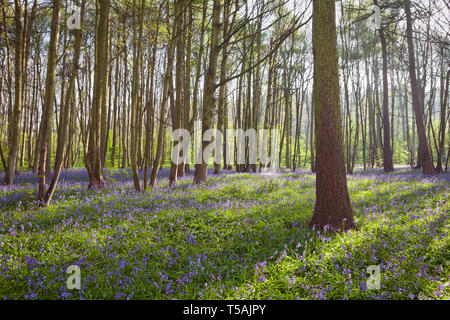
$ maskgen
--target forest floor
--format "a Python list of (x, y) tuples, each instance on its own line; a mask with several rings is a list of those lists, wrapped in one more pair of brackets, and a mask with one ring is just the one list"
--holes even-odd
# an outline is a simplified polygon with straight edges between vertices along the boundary
[[(206, 185), (192, 186), (192, 175), (180, 179), (177, 187), (171, 190), (163, 178), (154, 190), (135, 194), (130, 172), (125, 170), (105, 170), (106, 187), (100, 190), (87, 189), (87, 175), (83, 168), (64, 171), (51, 205), (41, 209), (35, 203), (36, 179), (32, 173), (21, 173), (12, 187), (0, 187), (0, 299), (309, 299), (450, 299), (450, 237), (450, 174), (428, 177), (402, 169), (388, 175), (378, 170), (357, 173), (348, 177), (348, 184), (358, 230), (339, 234), (319, 232), (308, 227), (315, 201), (315, 176), (308, 173), (282, 174), (234, 174), (210, 175)], [(66, 282), (70, 275), (66, 271), (70, 265), (79, 265), (81, 274), (81, 289), (67, 289)], [(369, 289), (367, 267), (378, 264), (381, 269), (381, 289)]]

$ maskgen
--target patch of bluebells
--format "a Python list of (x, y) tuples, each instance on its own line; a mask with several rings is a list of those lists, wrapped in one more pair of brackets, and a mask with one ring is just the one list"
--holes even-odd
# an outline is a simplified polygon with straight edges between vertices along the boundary
[[(170, 188), (163, 178), (153, 190), (135, 194), (130, 170), (110, 170), (105, 172), (106, 186), (102, 189), (88, 189), (85, 169), (64, 170), (52, 203), (48, 208), (39, 208), (35, 202), (36, 182), (33, 173), (21, 173), (12, 187), (0, 187), (0, 297), (7, 299), (243, 299), (446, 299), (450, 298), (448, 257), (444, 251), (449, 240), (448, 222), (450, 181), (447, 174), (429, 178), (414, 172), (402, 172), (392, 175), (385, 175), (379, 172), (361, 172), (349, 177), (349, 186), (358, 230), (337, 235), (329, 231), (321, 232), (308, 228), (308, 222), (313, 212), (315, 197), (315, 176), (307, 173), (266, 175), (225, 173), (219, 176), (211, 175), (204, 186), (192, 186), (192, 175), (179, 180), (177, 188)], [(70, 290), (66, 288), (67, 267), (73, 263), (81, 268), (81, 290)], [(380, 264), (382, 277), (380, 290), (368, 290), (366, 267)], [(162, 179), (168, 172), (162, 170)]]

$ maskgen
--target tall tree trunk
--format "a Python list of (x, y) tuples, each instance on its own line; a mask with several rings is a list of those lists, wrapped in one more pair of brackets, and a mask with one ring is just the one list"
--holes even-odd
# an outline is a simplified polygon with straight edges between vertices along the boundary
[(314, 78), (313, 101), (315, 116), (316, 148), (317, 152), (316, 167), (317, 172), (316, 183), (316, 202), (313, 217), (309, 224), (323, 230), (328, 226), (335, 230), (347, 230), (355, 228), (350, 200), (347, 188), (347, 184), (342, 131), (338, 61), (336, 25), (335, 16), (335, 2), (327, 0), (313, 0), (313, 44), (314, 66)]
[(154, 32), (154, 36), (152, 49), (151, 64), (149, 64), (149, 68), (151, 68), (150, 77), (150, 85), (149, 94), (147, 98), (147, 126), (146, 130), (145, 153), (144, 182), (143, 188), (145, 192), (147, 190), (148, 180), (148, 165), (151, 161), (151, 158), (153, 146), (153, 142), (154, 106), (153, 98), (154, 94), (154, 78), (156, 59), (158, 38), (159, 32), (160, 18), (161, 10), (158, 15), (157, 22), (157, 27)]
[[(113, 169), (115, 165), (115, 156), (117, 148), (117, 141), (118, 135), (120, 138), (120, 133), (119, 135), (117, 131), (118, 123), (118, 112), (119, 106), (118, 102), (119, 94), (119, 84), (121, 80), (121, 74), (119, 68), (119, 62), (120, 60), (117, 56), (116, 60), (115, 69), (114, 92), (114, 97), (113, 101), (114, 107), (113, 118), (113, 122), (112, 143), (110, 156), (111, 166)], [(119, 49), (116, 50), (119, 51)]]
[[(157, 148), (151, 174), (150, 181), (150, 187), (152, 188), (156, 185), (157, 177), (158, 172), (161, 164), (161, 159), (164, 153), (163, 147), (165, 142), (164, 141), (166, 121), (166, 111), (168, 103), (169, 95), (169, 82), (171, 81), (173, 66), (174, 55), (176, 28), (174, 27), (169, 38), (168, 48), (167, 55), (167, 66), (163, 85), (162, 100), (160, 110), (159, 121), (158, 138)], [(169, 21), (169, 18), (166, 19)]]
[(51, 167), (47, 167), (47, 153), (50, 153), (49, 146), (48, 133), (51, 127), (50, 123), (55, 93), (55, 86), (57, 55), (57, 48), (59, 39), (60, 11), (61, 0), (53, 0), (53, 6), (52, 21), (48, 57), (46, 80), (45, 93), (41, 123), (42, 129), (42, 136), (40, 148), (39, 166), (38, 173), (38, 194), (37, 199), (39, 203), (43, 204), (45, 203), (44, 199), (45, 183), (47, 173), (47, 169), (49, 172)]
[(128, 141), (127, 136), (127, 109), (128, 111), (127, 105), (127, 101), (128, 93), (127, 95), (128, 79), (128, 61), (127, 38), (127, 33), (124, 27), (123, 34), (124, 54), (123, 58), (124, 64), (123, 62), (124, 68), (123, 90), (122, 113), (122, 151), (121, 168), (126, 168), (127, 155), (128, 151), (127, 142)]
[(3, 183), (5, 185), (12, 185), (14, 178), (18, 153), (20, 134), (20, 124), (22, 109), (22, 101), (23, 80), (22, 76), (23, 68), (23, 43), (22, 39), (23, 35), (22, 14), (21, 0), (15, 0), (15, 13), (14, 17), (15, 25), (15, 60), (14, 69), (15, 86), (14, 90), (15, 94), (14, 99), (14, 108), (10, 117), (10, 126), (11, 126), (9, 138), (9, 151), (8, 164), (5, 173), (5, 177)]
[(393, 165), (393, 158), (391, 146), (391, 136), (389, 114), (389, 103), (388, 74), (387, 47), (385, 35), (383, 26), (379, 30), (380, 37), (382, 50), (383, 70), (383, 105), (382, 109), (383, 133), (383, 164), (385, 172), (391, 172), (394, 170)]
[[(74, 30), (75, 36), (73, 47), (74, 47), (74, 54), (71, 73), (69, 82), (69, 86), (66, 94), (61, 117), (62, 120), (60, 125), (61, 129), (58, 138), (53, 178), (47, 191), (44, 198), (44, 205), (48, 205), (54, 193), (60, 174), (64, 158), (69, 124), (69, 109), (73, 102), (75, 91), (75, 82), (79, 68), (79, 61), (81, 48), (82, 32), (81, 30)], [(83, 24), (85, 7), (86, 0), (82, 0), (81, 7), (81, 25)]]
[[(191, 121), (191, 85), (192, 53), (192, 44), (193, 24), (194, 20), (193, 9), (193, 2), (188, 3), (188, 10), (186, 10), (186, 14), (185, 19), (187, 26), (187, 36), (185, 52), (186, 50), (186, 56), (184, 78), (184, 95), (183, 99), (185, 120), (184, 118), (184, 126), (190, 133), (191, 131), (190, 125)], [(186, 157), (186, 163), (184, 163), (184, 171), (178, 172), (178, 175), (184, 174), (190, 171), (189, 161), (189, 157)]]
[[(224, 135), (216, 137), (216, 153), (222, 148), (222, 152), (224, 169), (226, 169), (226, 145), (224, 141), (226, 142), (225, 119), (225, 113), (227, 112), (226, 105), (226, 94), (227, 84), (222, 84), (219, 89), (218, 114), (218, 118), (217, 129), (221, 131)], [(225, 81), (227, 73), (228, 49), (228, 41), (224, 39), (226, 39), (228, 35), (229, 17), (229, 11), (230, 3), (225, 3), (223, 14), (223, 36), (224, 42), (222, 46), (222, 54), (220, 76), (220, 82)], [(214, 163), (214, 174), (220, 174), (220, 163)]]
[(89, 138), (89, 147), (87, 155), (86, 164), (90, 180), (89, 187), (102, 187), (104, 183), (102, 172), (101, 143), (101, 124), (103, 107), (106, 97), (105, 98), (106, 90), (102, 89), (106, 85), (107, 79), (107, 35), (110, 0), (99, 0), (100, 7), (99, 10), (99, 19), (96, 32), (95, 65), (94, 81), (94, 92), (91, 110), (91, 118)]
[[(215, 84), (217, 69), (217, 62), (220, 48), (218, 42), (220, 27), (220, 13), (221, 7), (220, 0), (213, 0), (212, 24), (210, 46), (209, 65), (206, 71), (204, 86), (202, 118), (202, 138), (204, 133), (212, 127), (212, 120), (215, 107), (215, 101), (214, 94), (216, 87), (216, 82)], [(203, 158), (203, 152), (210, 143), (202, 140), (202, 154), (200, 164), (195, 165), (194, 184), (198, 184), (206, 182), (207, 178), (208, 163)]]
[[(176, 54), (176, 73), (175, 78), (176, 92), (173, 122), (173, 131), (183, 127), (184, 119), (183, 97), (184, 81), (184, 67), (183, 58), (185, 53), (184, 48), (184, 21), (185, 0), (179, 0), (175, 2), (175, 14), (176, 34), (175, 32), (177, 49)], [(169, 181), (169, 186), (175, 186), (177, 182), (178, 170), (184, 170), (184, 166), (182, 162), (176, 163), (171, 162)], [(178, 158), (179, 154), (175, 154), (177, 150), (174, 142), (172, 152), (172, 159)]]
[(108, 142), (108, 119), (107, 114), (110, 109), (109, 104), (110, 104), (107, 93), (109, 78), (109, 63), (110, 41), (110, 36), (109, 11), (108, 9), (106, 24), (106, 34), (105, 38), (106, 46), (104, 56), (105, 54), (104, 68), (105, 70), (103, 71), (105, 74), (104, 78), (105, 80), (101, 82), (101, 89), (102, 91), (101, 96), (102, 96), (100, 124), (100, 167), (103, 168), (105, 164)]
[[(139, 39), (136, 38), (136, 0), (133, 0), (133, 62), (132, 91), (131, 95), (132, 101), (130, 127), (130, 156), (134, 187), (137, 192), (141, 191), (138, 171), (137, 156), (137, 145), (138, 141), (137, 129), (138, 117), (137, 113), (139, 89), (139, 58), (141, 54), (143, 25), (143, 8), (141, 8), (139, 15)], [(142, 6), (145, 4), (144, 0), (141, 0)]]
[[(439, 141), (437, 160), (437, 171), (441, 173), (443, 172), (442, 163), (443, 158), (444, 154), (445, 141), (446, 137), (446, 111), (448, 107), (449, 86), (450, 78), (450, 69), (446, 74), (445, 88), (443, 85), (441, 89), (443, 92), (441, 101), (440, 116), (440, 124), (438, 137)], [(442, 85), (444, 82), (442, 80)]]
[(419, 137), (419, 149), (420, 159), (424, 174), (434, 174), (435, 172), (432, 161), (425, 130), (423, 111), (421, 107), (419, 91), (417, 81), (415, 61), (415, 55), (412, 30), (413, 28), (410, 5), (410, 0), (405, 0), (405, 10), (407, 21), (407, 39), (408, 45), (409, 67), (409, 71), (412, 93), (413, 106), (416, 119), (417, 132)]

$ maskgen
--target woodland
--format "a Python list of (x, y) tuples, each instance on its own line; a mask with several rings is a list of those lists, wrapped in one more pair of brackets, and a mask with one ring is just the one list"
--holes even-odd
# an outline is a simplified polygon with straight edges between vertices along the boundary
[[(449, 279), (450, 141), (450, 3), (442, 0), (11, 0), (0, 1), (0, 299), (450, 299)], [(264, 145), (271, 160), (265, 163), (260, 152), (252, 162), (253, 140), (229, 135), (230, 130), (255, 130), (255, 138)], [(202, 152), (199, 158), (194, 148), (180, 152), (174, 133), (182, 129)], [(67, 267), (77, 265), (81, 278), (69, 285)], [(375, 265), (379, 271), (378, 282), (366, 271)], [(232, 140), (231, 155), (224, 144)], [(211, 139), (204, 139), (209, 131), (215, 133)], [(174, 162), (172, 157), (181, 155), (183, 160)]]

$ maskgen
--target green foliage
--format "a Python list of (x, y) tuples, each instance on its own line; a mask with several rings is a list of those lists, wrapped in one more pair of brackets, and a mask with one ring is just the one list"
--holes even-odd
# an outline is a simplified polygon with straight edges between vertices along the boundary
[[(342, 234), (320, 233), (309, 228), (307, 224), (312, 215), (315, 198), (315, 179), (313, 175), (264, 176), (249, 174), (211, 177), (205, 185), (193, 187), (190, 179), (181, 179), (177, 188), (171, 190), (163, 179), (154, 191), (139, 194), (132, 191), (129, 171), (111, 170), (105, 173), (107, 188), (100, 190), (88, 190), (85, 182), (63, 183), (51, 206), (42, 210), (33, 203), (33, 186), (19, 186), (14, 190), (0, 189), (0, 197), (5, 205), (0, 208), (0, 244), (2, 255), (0, 259), (0, 298), (73, 299), (119, 299), (123, 298), (146, 299), (306, 299), (450, 299), (448, 279), (450, 273), (449, 260), (448, 214), (450, 207), (449, 182), (444, 179), (424, 179), (412, 174), (366, 174), (349, 178), (349, 188), (358, 230)], [(381, 290), (366, 290), (367, 266), (380, 264), (382, 269)], [(81, 267), (81, 290), (68, 290), (66, 269), (71, 263)]]

